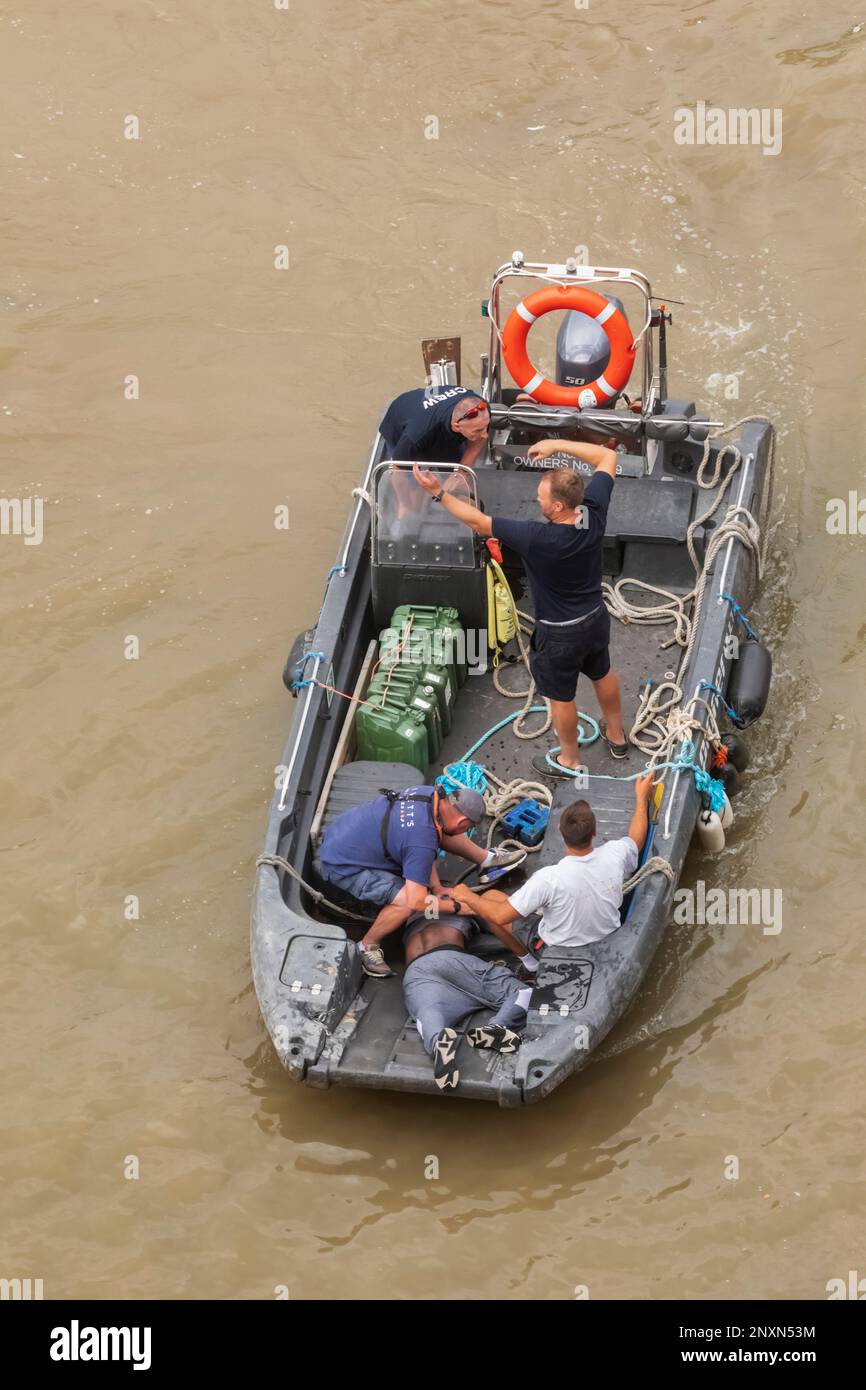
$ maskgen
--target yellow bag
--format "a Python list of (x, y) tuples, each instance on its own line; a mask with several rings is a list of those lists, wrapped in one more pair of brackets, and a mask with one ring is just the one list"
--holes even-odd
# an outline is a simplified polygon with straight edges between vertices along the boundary
[(516, 636), (518, 631), (516, 610), (512, 594), (500, 566), (492, 558), (487, 565), (488, 612), (488, 646), (497, 653), (494, 664), (498, 661), (498, 650)]

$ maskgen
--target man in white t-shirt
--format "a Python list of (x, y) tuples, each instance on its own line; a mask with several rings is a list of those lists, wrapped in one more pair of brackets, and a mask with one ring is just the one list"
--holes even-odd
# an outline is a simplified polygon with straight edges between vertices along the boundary
[(452, 890), (453, 897), (486, 923), (506, 928), (519, 918), (541, 913), (540, 935), (546, 945), (583, 946), (600, 940), (619, 927), (624, 881), (636, 870), (648, 830), (648, 808), (654, 790), (653, 773), (648, 773), (635, 781), (635, 810), (626, 836), (592, 847), (597, 823), (588, 802), (579, 799), (564, 809), (558, 825), (565, 845), (565, 856), (559, 862), (536, 871), (524, 886), (508, 896), (497, 890), (478, 896), (461, 885)]

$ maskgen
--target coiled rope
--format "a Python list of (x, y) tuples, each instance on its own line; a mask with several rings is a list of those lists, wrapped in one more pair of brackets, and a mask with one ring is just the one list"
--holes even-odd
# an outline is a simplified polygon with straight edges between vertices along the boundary
[[(771, 432), (759, 522), (747, 507), (732, 505), (706, 546), (702, 565), (694, 545), (694, 532), (709, 521), (722, 502), (742, 464), (742, 454), (734, 444), (726, 444), (718, 451), (712, 473), (708, 475), (711, 441), (749, 423), (764, 420), (761, 416), (746, 416), (707, 435), (696, 477), (697, 486), (705, 491), (718, 487), (725, 459), (730, 459), (730, 468), (711, 506), (691, 523), (687, 531), (686, 546), (696, 573), (695, 587), (684, 596), (638, 580), (622, 579), (614, 585), (603, 583), (604, 600), (612, 616), (624, 623), (674, 623), (674, 633), (661, 647), (662, 651), (674, 645), (682, 648), (676, 676), (657, 685), (649, 681), (644, 685), (629, 740), (650, 758), (650, 769), (670, 758), (675, 744), (689, 740), (700, 730), (712, 748), (720, 746), (720, 731), (711, 705), (698, 695), (683, 705), (682, 683), (699, 629), (699, 620), (710, 571), (720, 548), (732, 538), (740, 541), (755, 561), (758, 579), (762, 578), (766, 557), (769, 510), (773, 483), (775, 435)], [(622, 593), (628, 585), (658, 595), (663, 601), (652, 605), (631, 604)], [(700, 705), (707, 712), (704, 726), (694, 714)], [(742, 612), (730, 596), (724, 595), (740, 618)]]

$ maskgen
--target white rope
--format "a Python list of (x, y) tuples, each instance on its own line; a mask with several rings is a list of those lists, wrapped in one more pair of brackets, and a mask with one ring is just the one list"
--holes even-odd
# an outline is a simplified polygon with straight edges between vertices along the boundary
[(354, 912), (331, 902), (319, 891), (306, 882), (288, 860), (281, 856), (263, 854), (256, 859), (256, 867), (269, 866), (283, 869), (303, 887), (316, 903), (324, 906), (333, 911), (359, 922), (369, 925), (374, 919)]
[(527, 690), (513, 690), (504, 685), (501, 679), (499, 665), (495, 660), (493, 667), (493, 684), (498, 693), (508, 699), (524, 698), (524, 706), (512, 725), (512, 731), (518, 739), (530, 741), (543, 737), (550, 730), (552, 719), (549, 701), (544, 699), (547, 710), (546, 718), (538, 728), (531, 730), (525, 729), (525, 723), (531, 708), (535, 701), (536, 684), (531, 672), (529, 660), (529, 651), (524, 641), (524, 634), (531, 634), (534, 618), (518, 609), (509, 588), (508, 592), (513, 611), (517, 642), (522, 662), (529, 677), (529, 685)]
[[(670, 640), (660, 645), (662, 651), (675, 644), (685, 649), (679, 670), (684, 671), (690, 653), (708, 572), (720, 547), (731, 538), (739, 539), (755, 555), (759, 579), (763, 571), (766, 543), (761, 547), (761, 527), (747, 508), (731, 506), (709, 542), (701, 565), (694, 544), (694, 535), (717, 511), (742, 463), (742, 455), (734, 444), (724, 445), (716, 455), (711, 476), (706, 475), (711, 459), (710, 449), (711, 441), (748, 423), (763, 420), (761, 416), (749, 416), (707, 434), (696, 476), (697, 487), (705, 491), (718, 487), (725, 460), (730, 456), (731, 466), (711, 507), (689, 525), (686, 537), (687, 550), (696, 574), (696, 586), (684, 596), (640, 580), (625, 578), (612, 585), (605, 580), (602, 587), (606, 605), (612, 616), (622, 623), (648, 624), (674, 622), (675, 631)], [(655, 604), (635, 604), (624, 597), (623, 589), (633, 587), (658, 596), (663, 601)], [(774, 441), (772, 437), (767, 466), (768, 477), (772, 474)], [(690, 615), (685, 611), (690, 602), (694, 606)], [(770, 485), (765, 478), (765, 493)]]
[(675, 873), (669, 861), (660, 856), (654, 856), (649, 859), (628, 879), (622, 884), (622, 890), (624, 895), (632, 890), (653, 873), (662, 873), (671, 884), (675, 879)]
[[(674, 633), (659, 649), (664, 650), (676, 644), (682, 651), (676, 677), (656, 686), (644, 685), (629, 741), (650, 757), (652, 765), (673, 759), (675, 745), (689, 740), (700, 730), (713, 748), (719, 747), (720, 733), (714, 713), (707, 701), (696, 697), (683, 706), (682, 681), (696, 640), (705, 590), (716, 555), (727, 542), (736, 538), (755, 559), (758, 578), (763, 576), (767, 543), (766, 533), (771, 495), (775, 440), (772, 433), (760, 509), (764, 528), (762, 544), (762, 526), (747, 507), (730, 504), (722, 522), (714, 531), (706, 547), (702, 565), (699, 560), (693, 538), (698, 527), (705, 526), (718, 509), (743, 461), (738, 447), (727, 443), (717, 453), (711, 473), (708, 477), (711, 440), (765, 417), (748, 415), (707, 435), (696, 477), (697, 486), (704, 491), (718, 487), (725, 459), (732, 460), (727, 475), (709, 509), (691, 523), (686, 534), (687, 549), (696, 573), (696, 586), (685, 596), (639, 580), (625, 578), (612, 585), (605, 581), (602, 586), (607, 610), (621, 623), (649, 624), (674, 623)], [(658, 596), (662, 602), (642, 605), (629, 602), (622, 591), (630, 586)], [(707, 712), (706, 725), (696, 719), (694, 711), (701, 704)]]
[[(675, 644), (685, 646), (690, 632), (690, 620), (685, 611), (685, 605), (691, 595), (680, 596), (638, 579), (625, 577), (612, 585), (607, 581), (602, 581), (602, 592), (606, 606), (611, 615), (624, 624), (655, 624), (669, 621), (675, 623), (675, 631), (671, 638), (660, 646), (663, 650)], [(660, 604), (640, 605), (630, 603), (624, 596), (623, 591), (628, 586), (664, 596), (666, 601)]]

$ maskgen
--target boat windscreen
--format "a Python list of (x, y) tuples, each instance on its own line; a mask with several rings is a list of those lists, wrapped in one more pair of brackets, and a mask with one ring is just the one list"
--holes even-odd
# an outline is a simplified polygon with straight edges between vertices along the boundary
[[(376, 469), (373, 480), (373, 562), (379, 565), (419, 566), (475, 569), (478, 563), (473, 533), (419, 487), (411, 473), (412, 464), (384, 463)], [(426, 466), (445, 490), (473, 505), (478, 506), (475, 476), (472, 470), (458, 465)]]

